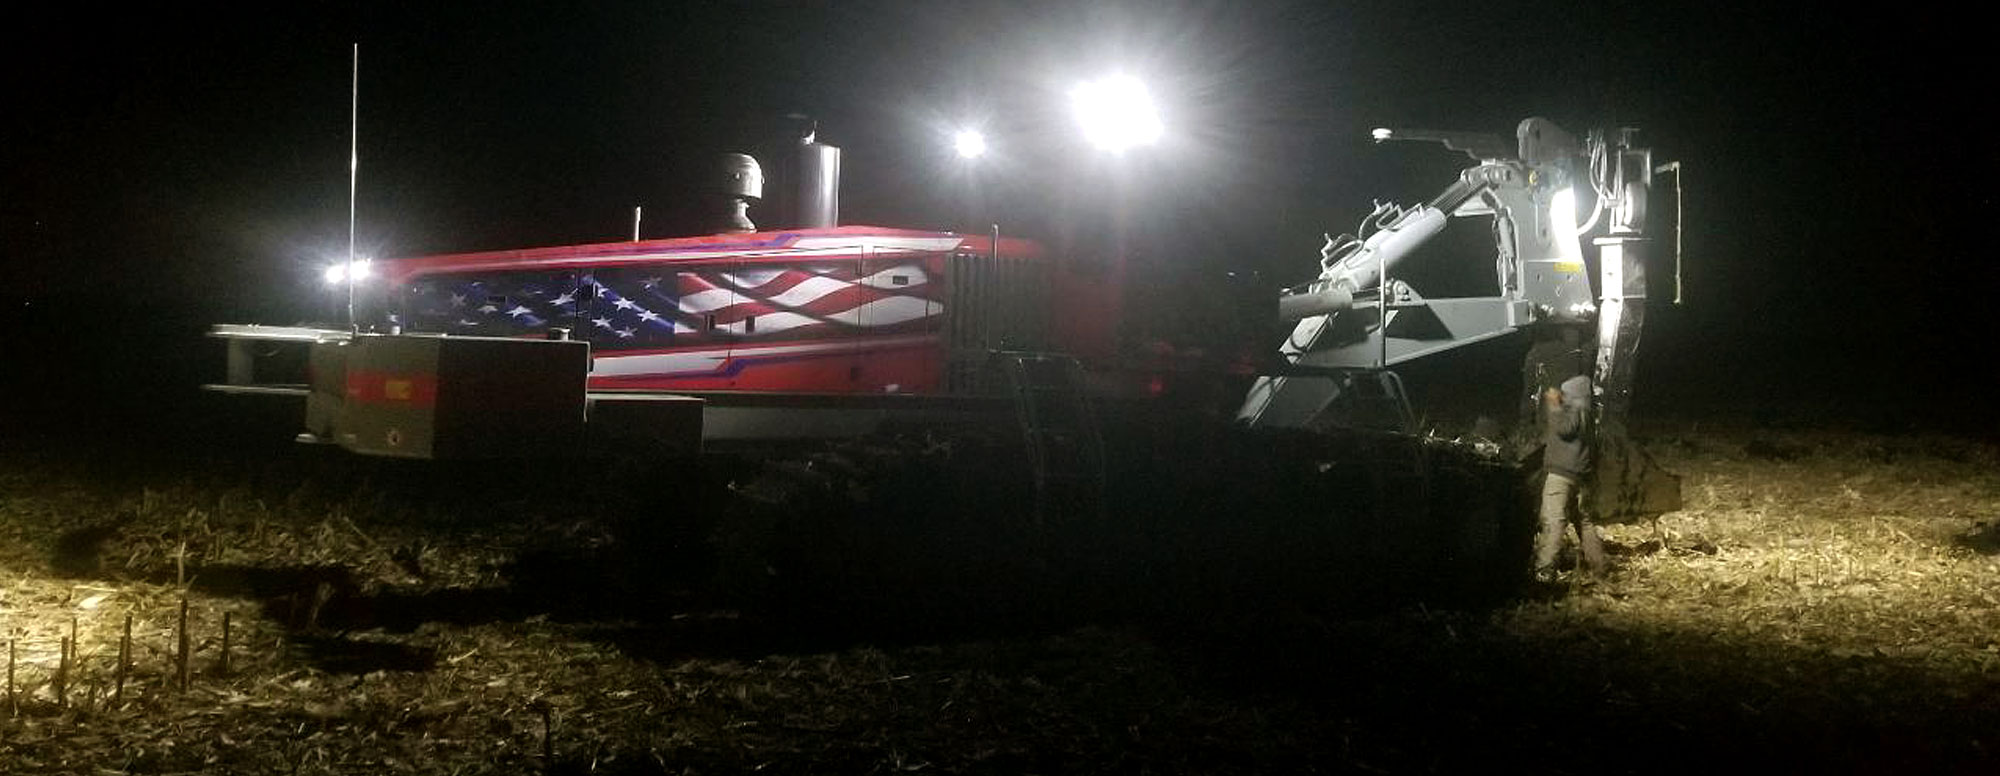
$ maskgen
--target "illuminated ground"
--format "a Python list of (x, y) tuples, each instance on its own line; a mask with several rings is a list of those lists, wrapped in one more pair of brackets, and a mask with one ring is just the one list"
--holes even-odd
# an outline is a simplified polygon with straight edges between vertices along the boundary
[[(623, 773), (1200, 773), (1454, 772), (1520, 765), (1554, 773), (1690, 771), (1994, 772), (2000, 763), (2000, 473), (1994, 448), (1945, 438), (1675, 426), (1656, 429), (1651, 449), (1685, 478), (1689, 509), (1652, 525), (1614, 529), (1621, 568), (1609, 581), (1531, 592), (1488, 613), (1407, 609), (1355, 618), (1262, 598), (1126, 617), (1093, 616), (887, 629), (750, 613), (681, 591), (675, 575), (636, 573), (675, 565), (671, 530), (635, 559), (588, 504), (554, 513), (540, 495), (506, 492), (517, 477), (462, 474), (456, 490), (410, 501), (385, 469), (287, 459), (285, 449), (171, 457), (9, 438), (0, 450), (0, 625), (15, 643), (16, 713), (0, 715), (0, 770), (12, 773), (522, 773), (544, 768)], [(175, 688), (175, 626), (184, 594), (191, 619), (190, 688)], [(133, 618), (132, 670), (117, 695), (116, 657), (125, 616)], [(77, 655), (57, 691), (61, 641), (75, 624)], [(221, 619), (231, 615), (231, 673), (220, 673)], [(683, 508), (662, 493), (659, 514)]]

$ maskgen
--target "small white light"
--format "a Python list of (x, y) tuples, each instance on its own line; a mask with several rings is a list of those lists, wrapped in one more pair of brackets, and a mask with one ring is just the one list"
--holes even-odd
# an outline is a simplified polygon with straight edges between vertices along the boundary
[(1079, 85), (1071, 93), (1073, 105), (1086, 136), (1093, 144), (1103, 149), (1115, 152), (1137, 145), (1147, 145), (1157, 141), (1163, 134), (1163, 125), (1144, 85), (1131, 76), (1117, 75)]
[(977, 158), (983, 155), (987, 149), (986, 141), (981, 133), (973, 130), (963, 130), (956, 133), (954, 137), (954, 149), (959, 157), (965, 159)]
[(1379, 142), (1390, 140), (1393, 136), (1393, 131), (1389, 128), (1377, 128), (1371, 131), (1371, 135), (1374, 141)]

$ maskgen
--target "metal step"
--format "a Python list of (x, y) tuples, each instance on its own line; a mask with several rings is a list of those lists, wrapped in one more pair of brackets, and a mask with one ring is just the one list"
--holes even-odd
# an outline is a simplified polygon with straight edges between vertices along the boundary
[(1073, 357), (1023, 352), (1004, 352), (995, 354), (999, 358), (1017, 404), (1017, 413), (1033, 470), (1037, 521), (1046, 524), (1059, 520), (1101, 517), (1104, 472), (1102, 442), (1085, 393), (1081, 366)]

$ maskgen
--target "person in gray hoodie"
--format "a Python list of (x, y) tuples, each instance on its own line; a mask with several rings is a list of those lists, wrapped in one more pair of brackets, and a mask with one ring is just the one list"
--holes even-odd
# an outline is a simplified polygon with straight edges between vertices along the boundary
[(1544, 421), (1544, 480), (1540, 511), (1540, 531), (1536, 541), (1535, 570), (1537, 580), (1553, 580), (1555, 562), (1569, 525), (1573, 522), (1577, 529), (1581, 551), (1580, 565), (1598, 573), (1608, 569), (1600, 538), (1588, 515), (1579, 508), (1580, 485), (1591, 466), (1590, 425), (1591, 380), (1585, 375), (1576, 375), (1564, 380), (1560, 387), (1546, 390), (1542, 398)]

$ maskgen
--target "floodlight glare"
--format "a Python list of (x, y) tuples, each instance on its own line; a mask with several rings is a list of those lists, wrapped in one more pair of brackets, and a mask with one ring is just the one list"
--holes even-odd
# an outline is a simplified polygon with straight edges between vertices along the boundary
[(972, 159), (982, 156), (986, 150), (986, 142), (982, 134), (973, 130), (963, 130), (956, 133), (954, 137), (954, 147), (958, 156), (963, 159)]
[(328, 285), (337, 285), (348, 282), (350, 276), (356, 282), (367, 279), (371, 275), (370, 259), (357, 259), (350, 264), (345, 262), (330, 265), (324, 270), (323, 277)]
[(1137, 145), (1146, 145), (1157, 141), (1163, 133), (1163, 126), (1146, 88), (1136, 79), (1122, 74), (1080, 84), (1071, 93), (1072, 101), (1086, 137), (1095, 145), (1103, 149), (1115, 152)]

